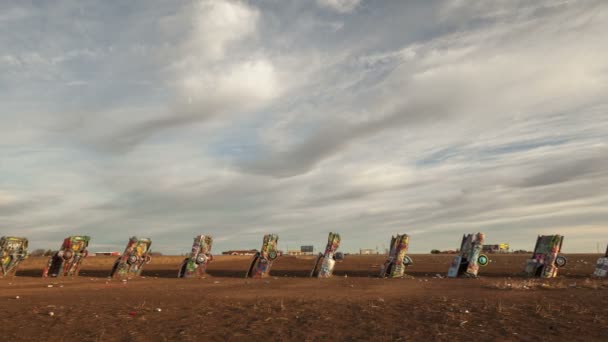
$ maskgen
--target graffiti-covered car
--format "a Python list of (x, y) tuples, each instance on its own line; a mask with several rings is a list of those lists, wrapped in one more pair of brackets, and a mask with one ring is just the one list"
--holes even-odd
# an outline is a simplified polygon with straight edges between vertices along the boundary
[(28, 257), (28, 238), (5, 236), (0, 239), (0, 277), (7, 277), (14, 276), (17, 270), (19, 263)]
[(245, 276), (247, 278), (263, 278), (269, 275), (270, 271), (273, 261), (277, 259), (279, 255), (277, 247), (278, 239), (278, 235), (274, 234), (268, 234), (264, 236), (261, 251), (257, 252), (252, 260)]
[(211, 252), (213, 241), (212, 237), (208, 235), (197, 235), (194, 239), (190, 255), (184, 259), (179, 269), (178, 276), (180, 278), (200, 277), (205, 276), (206, 270), (208, 265), (213, 259)]
[(405, 268), (413, 263), (411, 258), (406, 255), (409, 247), (409, 236), (406, 234), (398, 235), (391, 237), (390, 249), (388, 257), (384, 264), (381, 266), (380, 277), (383, 278), (389, 277), (390, 278), (399, 278), (405, 276)]
[(448, 277), (452, 278), (459, 277), (477, 277), (480, 266), (486, 266), (489, 260), (487, 256), (481, 253), (485, 238), (483, 233), (480, 232), (475, 234), (465, 234), (462, 238), (459, 255), (455, 256), (448, 271)]
[(531, 277), (552, 278), (556, 276), (559, 268), (564, 267), (568, 260), (563, 256), (559, 254), (561, 250), (564, 238), (562, 235), (538, 235), (532, 258), (527, 260), (524, 272), (527, 275)]
[(50, 258), (43, 272), (43, 277), (77, 276), (79, 272), (83, 260), (88, 256), (88, 252), (87, 248), (90, 241), (90, 236), (68, 236), (63, 242), (59, 251), (55, 252)]
[[(312, 277), (316, 276), (320, 278), (327, 278), (332, 276), (335, 263), (343, 261), (344, 257), (343, 253), (336, 251), (339, 247), (341, 239), (339, 234), (330, 232), (328, 237), (328, 241), (324, 253), (320, 253), (315, 259), (314, 265), (310, 275)], [(319, 264), (321, 259), (324, 260), (319, 268)]]
[(124, 252), (115, 262), (111, 272), (110, 277), (123, 279), (135, 276), (140, 276), (144, 265), (151, 261), (150, 250), (152, 242), (150, 238), (143, 238), (131, 237), (126, 247)]
[(594, 274), (594, 276), (604, 278), (608, 277), (608, 245), (606, 250), (605, 255), (597, 260), (596, 268)]

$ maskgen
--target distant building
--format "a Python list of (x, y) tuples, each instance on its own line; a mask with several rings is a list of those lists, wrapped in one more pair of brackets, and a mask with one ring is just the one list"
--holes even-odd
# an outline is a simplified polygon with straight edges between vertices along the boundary
[(501, 243), (499, 244), (493, 244), (483, 245), (483, 252), (490, 253), (508, 253), (509, 251), (509, 244), (507, 243)]
[(96, 252), (93, 254), (91, 255), (98, 256), (120, 256), (121, 254), (120, 252), (116, 251), (111, 251), (109, 252)]
[(314, 246), (310, 245), (304, 245), (306, 246), (301, 246), (300, 250), (302, 254), (303, 255), (313, 255), (314, 250)]
[(360, 249), (360, 250), (359, 254), (364, 255), (369, 255), (378, 254), (378, 252), (374, 249)]
[(251, 250), (231, 250), (222, 252), (222, 255), (244, 256), (251, 255), (255, 255), (257, 252), (256, 248)]
[(287, 255), (294, 256), (306, 255), (300, 250), (288, 250), (287, 253)]

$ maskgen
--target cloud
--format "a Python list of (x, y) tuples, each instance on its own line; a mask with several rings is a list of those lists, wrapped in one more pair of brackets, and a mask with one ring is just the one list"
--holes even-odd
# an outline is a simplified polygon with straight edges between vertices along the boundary
[(361, 0), (317, 0), (317, 3), (320, 7), (330, 9), (339, 13), (348, 13), (354, 11), (361, 2)]
[[(422, 43), (415, 43), (391, 52), (358, 57), (360, 64), (346, 74), (353, 80), (348, 89), (349, 93), (342, 95), (355, 105), (341, 109), (332, 102), (328, 108), (321, 107), (316, 110), (329, 111), (344, 121), (328, 120), (305, 140), (294, 144), (292, 150), (276, 152), (271, 150), (257, 160), (247, 161), (243, 166), (245, 170), (281, 176), (291, 176), (308, 171), (320, 162), (347, 147), (353, 142), (387, 130), (401, 129), (405, 134), (423, 123), (432, 124), (438, 121), (476, 121), (480, 124), (490, 117), (489, 125), (514, 115), (531, 118), (544, 116), (556, 110), (571, 110), (599, 100), (605, 87), (601, 80), (606, 73), (601, 51), (589, 52), (591, 47), (601, 45), (598, 35), (580, 41), (578, 32), (589, 31), (600, 32), (601, 21), (591, 19), (591, 12), (574, 10), (547, 14), (532, 20), (516, 21), (512, 10), (507, 23), (482, 30), (468, 30), (444, 36)], [(570, 27), (569, 34), (562, 34), (549, 28), (565, 21)], [(391, 72), (379, 78), (375, 76), (388, 68)], [(552, 56), (545, 56), (545, 51), (553, 46)], [(334, 84), (325, 84), (328, 89), (334, 88)], [(545, 63), (537, 64), (541, 57)], [(359, 113), (366, 115), (361, 120)]]
[(167, 3), (152, 0), (115, 9), (95, 1), (61, 1), (50, 7), (43, 5), (1, 5), (0, 28), (8, 34), (0, 36), (0, 99), (4, 109), (0, 115), (0, 234), (29, 236), (32, 248), (55, 248), (67, 234), (90, 234), (93, 238), (92, 249), (121, 249), (129, 235), (151, 236), (156, 250), (169, 254), (188, 251), (192, 236), (204, 233), (216, 237), (215, 251), (238, 248), (258, 248), (263, 233), (277, 232), (283, 249), (306, 244), (323, 245), (328, 230), (342, 233), (344, 251), (387, 246), (391, 233), (412, 234), (411, 252), (456, 248), (460, 234), (483, 230), (491, 242), (509, 242), (515, 248), (530, 249), (537, 234), (565, 233), (567, 252), (590, 252), (608, 223), (606, 157), (608, 68), (604, 38), (608, 21), (604, 2), (435, 2), (431, 3), (375, 2), (372, 7), (359, 2), (212, 1)]

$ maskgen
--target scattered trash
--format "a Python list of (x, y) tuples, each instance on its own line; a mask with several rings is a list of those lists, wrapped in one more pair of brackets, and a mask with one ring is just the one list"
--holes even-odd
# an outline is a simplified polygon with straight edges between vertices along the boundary
[(221, 282), (219, 281), (214, 281), (214, 284), (218, 284)]
[(136, 312), (135, 311), (131, 311), (130, 313), (129, 311), (129, 316), (134, 317), (136, 316)]
[(20, 296), (15, 296), (15, 299), (20, 299)]
[(54, 285), (50, 284), (46, 286), (49, 288), (52, 288), (53, 286)]
[(163, 310), (160, 308), (156, 308), (155, 310), (156, 312), (160, 312)]
[(54, 311), (53, 313), (52, 311), (47, 314), (50, 316), (54, 316)]

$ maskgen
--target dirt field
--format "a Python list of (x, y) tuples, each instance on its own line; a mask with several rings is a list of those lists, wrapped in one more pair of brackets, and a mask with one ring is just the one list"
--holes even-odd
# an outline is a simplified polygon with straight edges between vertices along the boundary
[(322, 280), (305, 278), (312, 264), (312, 258), (281, 257), (273, 267), (272, 277), (264, 280), (242, 279), (250, 257), (216, 257), (209, 270), (210, 276), (205, 279), (175, 279), (181, 257), (158, 257), (145, 267), (143, 278), (120, 282), (106, 279), (114, 257), (92, 257), (86, 260), (81, 276), (71, 279), (41, 279), (40, 275), (45, 258), (29, 258), (21, 267), (16, 278), (0, 280), (0, 341), (193, 341), (197, 340), (226, 341), (290, 340), (299, 341), (339, 340), (406, 341), (431, 340), (469, 340), (476, 336), (481, 340), (516, 341), (608, 341), (608, 281), (589, 279), (598, 255), (568, 255), (569, 262), (558, 278), (548, 281), (530, 280), (520, 277), (526, 255), (492, 256), (490, 265), (482, 269), (480, 279), (444, 279), (436, 276), (446, 274), (452, 255), (412, 255), (414, 262), (408, 279), (375, 279), (383, 256), (350, 256), (336, 267), (335, 278)]

